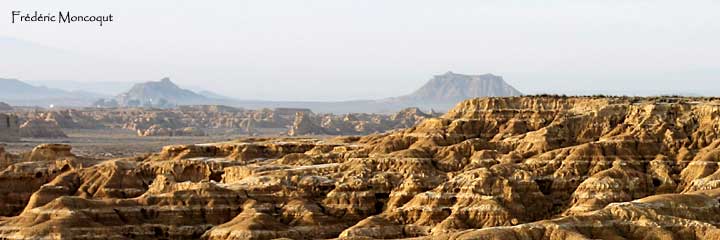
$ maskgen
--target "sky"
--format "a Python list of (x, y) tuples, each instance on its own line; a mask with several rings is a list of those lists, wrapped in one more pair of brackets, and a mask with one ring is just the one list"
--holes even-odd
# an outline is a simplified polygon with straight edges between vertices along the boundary
[[(595, 93), (628, 94), (685, 93), (720, 96), (720, 1), (611, 0), (605, 1), (566, 0), (530, 1), (476, 0), (472, 1), (376, 0), (279, 1), (275, 0), (193, 1), (181, 0), (125, 1), (37, 0), (3, 0), (0, 9), (5, 19), (0, 19), (0, 78), (15, 78), (28, 81), (71, 81), (91, 84), (152, 81), (167, 77), (184, 87), (207, 90), (240, 99), (321, 101), (382, 98), (410, 93), (432, 77), (450, 71), (467, 74), (491, 73), (503, 76), (507, 82), (526, 93), (553, 93), (584, 94)], [(94, 23), (11, 23), (11, 11), (50, 13), (65, 10), (77, 15), (114, 15), (114, 21), (101, 27)]]

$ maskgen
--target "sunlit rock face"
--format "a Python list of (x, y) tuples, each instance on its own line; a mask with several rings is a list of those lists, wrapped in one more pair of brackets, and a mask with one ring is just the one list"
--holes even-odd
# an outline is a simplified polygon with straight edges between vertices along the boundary
[[(217, 105), (192, 105), (166, 109), (144, 108), (96, 108), (37, 111), (22, 111), (12, 112), (19, 117), (11, 116), (12, 127), (17, 128), (16, 120), (21, 118), (23, 137), (34, 138), (55, 138), (66, 137), (61, 129), (115, 129), (120, 128), (134, 131), (139, 136), (203, 136), (215, 134), (238, 134), (255, 136), (259, 135), (270, 136), (286, 135), (293, 136), (324, 135), (365, 135), (385, 132), (410, 127), (426, 119), (441, 115), (432, 111), (426, 113), (417, 108), (405, 108), (393, 114), (363, 113), (334, 114), (328, 113), (316, 113), (304, 108), (282, 108), (253, 110)], [(0, 133), (5, 132), (7, 116), (0, 112)], [(2, 134), (0, 140), (8, 138), (10, 134)]]
[(167, 146), (157, 153), (129, 158), (99, 161), (75, 156), (68, 145), (43, 145), (28, 153), (16, 155), (0, 152), (0, 159), (4, 169), (0, 174), (4, 218), (0, 218), (0, 238), (127, 239), (394, 239), (403, 238), (428, 239), (720, 239), (720, 137), (720, 99), (548, 97), (509, 97), (465, 100), (441, 117), (424, 119), (412, 127), (383, 134), (325, 139), (301, 138), (250, 138), (218, 143)]
[(59, 126), (56, 122), (46, 120), (42, 119), (32, 119), (27, 121), (20, 125), (19, 129), (21, 137), (26, 138), (67, 138), (67, 136)]

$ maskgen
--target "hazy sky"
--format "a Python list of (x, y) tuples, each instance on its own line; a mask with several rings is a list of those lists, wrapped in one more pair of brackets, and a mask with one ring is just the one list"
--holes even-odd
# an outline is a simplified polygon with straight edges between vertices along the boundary
[[(450, 71), (469, 74), (492, 73), (500, 75), (523, 92), (556, 92), (579, 93), (603, 91), (617, 93), (681, 92), (720, 95), (720, 1), (582, 1), (578, 0), (558, 1), (422, 1), (338, 0), (316, 1), (286, 0), (234, 1), (209, 1), (155, 0), (151, 1), (3, 0), (0, 6), (4, 19), (0, 19), (0, 76), (34, 81), (45, 80), (67, 80), (105, 82), (158, 80), (166, 75), (182, 86), (203, 88), (241, 99), (308, 100), (330, 100), (376, 98), (400, 95), (412, 91), (434, 75)], [(64, 24), (36, 23), (10, 24), (12, 10), (48, 12), (67, 11), (80, 15), (114, 15), (115, 21), (102, 27), (87, 23)]]

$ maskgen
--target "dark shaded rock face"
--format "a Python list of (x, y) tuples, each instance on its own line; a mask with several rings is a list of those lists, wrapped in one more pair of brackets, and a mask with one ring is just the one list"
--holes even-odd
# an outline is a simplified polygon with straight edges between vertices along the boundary
[(0, 153), (0, 158), (7, 167), (0, 175), (0, 183), (18, 194), (5, 194), (0, 203), (13, 207), (0, 222), (0, 238), (188, 239), (328, 239), (658, 239), (720, 239), (720, 137), (720, 99), (511, 97), (464, 100), (443, 116), (425, 119), (412, 127), (390, 133), (319, 140), (307, 138), (250, 138), (220, 143), (168, 146), (158, 153), (134, 158), (99, 161), (76, 157), (63, 145), (41, 145), (30, 153), (17, 156)]
[(0, 142), (12, 142), (20, 140), (20, 135), (17, 116), (0, 113)]

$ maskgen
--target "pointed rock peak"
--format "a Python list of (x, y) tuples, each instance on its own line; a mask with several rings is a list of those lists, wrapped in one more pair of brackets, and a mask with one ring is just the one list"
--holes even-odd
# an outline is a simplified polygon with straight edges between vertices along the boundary
[(178, 86), (167, 77), (164, 78), (162, 78), (159, 82), (155, 82), (158, 84), (153, 84), (151, 81), (150, 85), (153, 85), (166, 88), (179, 88), (179, 86)]
[[(173, 105), (183, 104), (183, 105), (207, 103), (209, 98), (194, 92), (190, 90), (184, 89), (174, 83), (167, 77), (159, 80), (140, 83), (136, 83), (130, 90), (117, 96), (115, 100), (123, 106), (134, 106), (157, 105), (160, 107), (167, 107)], [(164, 99), (160, 102), (157, 102), (162, 99)]]

